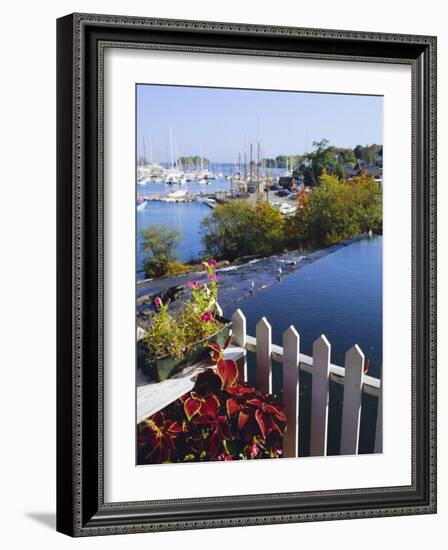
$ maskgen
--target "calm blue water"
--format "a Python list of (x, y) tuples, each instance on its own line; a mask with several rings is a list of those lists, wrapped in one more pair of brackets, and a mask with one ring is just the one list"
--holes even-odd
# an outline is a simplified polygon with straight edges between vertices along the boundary
[[(370, 361), (369, 375), (378, 376), (382, 362), (382, 237), (375, 237), (370, 240), (366, 239), (347, 246), (287, 276), (280, 282), (238, 302), (238, 306), (246, 315), (248, 333), (255, 336), (255, 327), (260, 318), (266, 316), (271, 325), (274, 343), (281, 345), (282, 333), (293, 323), (301, 337), (301, 352), (312, 356), (312, 342), (324, 333), (332, 345), (331, 359), (333, 363), (343, 365), (345, 352), (356, 343)], [(224, 313), (228, 315), (232, 314), (230, 306)]]

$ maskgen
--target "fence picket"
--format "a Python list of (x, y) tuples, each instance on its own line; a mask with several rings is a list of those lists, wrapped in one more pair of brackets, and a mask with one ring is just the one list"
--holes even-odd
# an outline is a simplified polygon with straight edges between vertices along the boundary
[(299, 400), (299, 368), (300, 346), (300, 339), (299, 335), (294, 327), (290, 326), (283, 334), (283, 399), (287, 421), (287, 429), (283, 439), (283, 457), (298, 457), (298, 444), (299, 426), (298, 422)]
[(383, 453), (383, 445), (382, 426), (383, 422), (382, 420), (383, 416), (382, 411), (382, 387), (381, 385), (378, 401), (377, 417), (376, 424), (375, 442), (374, 447), (374, 453)]
[(310, 456), (325, 456), (327, 449), (328, 404), (329, 388), (329, 371), (331, 348), (330, 344), (323, 334), (313, 344), (312, 394), (311, 401), (311, 425), (310, 448)]
[(221, 307), (218, 302), (215, 302), (214, 305), (214, 310), (217, 315), (222, 317), (223, 315), (223, 311)]
[[(232, 317), (232, 337), (233, 343), (245, 350), (247, 342), (246, 325), (246, 319), (244, 315), (240, 309), (237, 309), (234, 313)], [(239, 382), (248, 382), (247, 367), (247, 357), (245, 354), (242, 358), (237, 361), (237, 363), (239, 374)]]
[(364, 363), (364, 355), (358, 346), (356, 345), (346, 352), (345, 359), (344, 393), (343, 402), (341, 434), (340, 454), (357, 454), (358, 450), (362, 387)]
[(271, 335), (272, 330), (270, 325), (264, 316), (256, 325), (256, 385), (257, 389), (264, 393), (272, 393), (272, 369), (271, 352), (272, 350)]

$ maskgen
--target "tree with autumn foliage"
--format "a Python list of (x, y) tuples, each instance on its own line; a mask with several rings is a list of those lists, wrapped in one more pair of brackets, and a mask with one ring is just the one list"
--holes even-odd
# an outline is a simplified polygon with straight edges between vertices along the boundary
[(370, 231), (377, 233), (382, 232), (382, 198), (381, 189), (372, 178), (363, 176), (348, 182), (340, 181), (338, 177), (324, 172), (319, 179), (319, 184), (311, 191), (306, 199), (302, 196), (297, 199), (303, 202), (297, 209), (296, 214), (287, 221), (287, 232), (289, 236), (288, 246), (305, 248), (331, 245), (364, 232)]

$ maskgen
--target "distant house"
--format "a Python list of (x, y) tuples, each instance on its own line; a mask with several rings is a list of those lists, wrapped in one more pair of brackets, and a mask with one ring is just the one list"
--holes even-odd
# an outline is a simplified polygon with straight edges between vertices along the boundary
[(365, 165), (362, 169), (366, 176), (374, 177), (376, 179), (380, 179), (382, 176), (382, 170), (380, 167), (371, 165)]
[(351, 178), (357, 176), (359, 172), (359, 168), (353, 167), (353, 165), (351, 163), (347, 162), (345, 163), (344, 164), (344, 168), (345, 174), (347, 178)]
[(349, 163), (344, 163), (344, 168), (345, 174), (347, 179), (351, 179), (359, 176), (362, 174), (369, 177), (373, 177), (377, 181), (382, 181), (382, 169), (381, 167), (366, 163), (365, 161), (360, 160), (354, 167)]

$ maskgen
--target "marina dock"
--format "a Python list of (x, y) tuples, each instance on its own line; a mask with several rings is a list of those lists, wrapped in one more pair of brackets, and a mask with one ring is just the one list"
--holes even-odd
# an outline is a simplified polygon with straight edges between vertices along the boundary
[(197, 192), (181, 194), (169, 193), (153, 195), (139, 195), (145, 200), (149, 202), (153, 201), (162, 202), (179, 202), (183, 203), (200, 200), (212, 208), (213, 208), (218, 204), (222, 204), (231, 198), (231, 193), (223, 191), (219, 191), (215, 192)]

